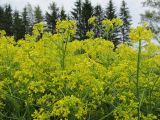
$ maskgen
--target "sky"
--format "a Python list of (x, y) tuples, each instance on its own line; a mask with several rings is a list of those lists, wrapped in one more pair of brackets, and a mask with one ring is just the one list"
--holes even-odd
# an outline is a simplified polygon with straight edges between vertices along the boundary
[[(77, 0), (0, 0), (0, 5), (9, 4), (7, 3), (11, 4), (12, 8), (17, 10), (22, 10), (27, 3), (29, 3), (33, 6), (40, 5), (40, 6), (43, 11), (44, 12), (48, 10), (48, 8), (49, 4), (53, 1), (56, 2), (57, 6), (59, 7), (63, 6), (67, 12), (71, 11), (74, 6), (74, 2)], [(140, 20), (140, 14), (144, 12), (146, 8), (143, 8), (141, 3), (143, 3), (141, 2), (145, 0), (126, 0), (127, 3), (132, 17), (132, 20), (133, 26), (137, 26), (139, 24)], [(107, 2), (108, 4), (109, 0), (89, 0), (91, 1), (93, 5), (101, 4), (103, 7), (103, 8), (107, 6)], [(122, 0), (113, 0), (114, 5), (115, 4), (117, 12), (118, 12), (120, 7), (121, 3)]]

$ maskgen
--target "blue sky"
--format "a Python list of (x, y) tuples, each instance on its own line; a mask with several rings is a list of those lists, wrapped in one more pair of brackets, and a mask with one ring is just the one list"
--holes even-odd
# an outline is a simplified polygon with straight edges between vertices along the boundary
[[(3, 4), (9, 3), (11, 4), (13, 9), (22, 10), (23, 7), (28, 3), (32, 4), (33, 6), (40, 5), (40, 6), (44, 12), (47, 11), (49, 4), (50, 3), (53, 1), (55, 1), (58, 7), (64, 6), (65, 10), (70, 11), (74, 6), (74, 2), (77, 0), (0, 0), (0, 5), (5, 5)], [(132, 17), (134, 27), (135, 26), (137, 26), (140, 21), (140, 14), (144, 12), (145, 8), (143, 8), (141, 3), (143, 3), (141, 2), (145, 0), (126, 0), (127, 3)], [(109, 0), (89, 0), (91, 1), (93, 5), (101, 4), (104, 7), (106, 7)], [(115, 2), (116, 10), (119, 11), (119, 8), (121, 4), (121, 0), (113, 0), (114, 4)]]

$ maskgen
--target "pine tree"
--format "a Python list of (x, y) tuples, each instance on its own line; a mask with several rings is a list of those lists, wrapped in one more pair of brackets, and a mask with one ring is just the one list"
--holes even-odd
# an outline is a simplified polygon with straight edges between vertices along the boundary
[(93, 15), (93, 7), (90, 1), (89, 0), (85, 0), (85, 1), (82, 5), (82, 24), (83, 38), (82, 36), (83, 39), (87, 38), (86, 35), (87, 32), (90, 31), (92, 26), (88, 23), (89, 17), (90, 19)]
[[(111, 20), (114, 18), (117, 18), (115, 7), (113, 4), (112, 0), (110, 0), (108, 5), (106, 9), (106, 14), (105, 18)], [(119, 38), (118, 29), (113, 30), (115, 31), (109, 31), (109, 35), (108, 38), (110, 40), (114, 43), (115, 47), (119, 44)]]
[(24, 35), (27, 34), (29, 34), (29, 29), (30, 29), (29, 25), (29, 21), (27, 9), (25, 6), (23, 9), (22, 16), (23, 30), (22, 30)]
[(77, 38), (82, 39), (83, 34), (82, 30), (83, 32), (82, 27), (82, 1), (81, 0), (77, 0), (74, 4), (75, 8), (73, 8), (72, 12), (71, 10), (71, 15), (72, 19), (76, 20), (77, 22)]
[(145, 11), (145, 13), (141, 15), (142, 19), (142, 22), (146, 22), (149, 23), (150, 27), (154, 32), (156, 35), (155, 34), (155, 38), (160, 44), (160, 1), (158, 0), (145, 0), (145, 2), (143, 2), (144, 7), (149, 7), (149, 9)]
[(93, 15), (97, 17), (96, 18), (97, 23), (96, 21), (97, 26), (94, 28), (95, 36), (95, 37), (99, 37), (103, 35), (101, 35), (102, 33), (101, 34), (102, 30), (101, 32), (102, 29), (102, 24), (101, 23), (104, 18), (104, 12), (101, 6), (102, 5), (96, 5), (94, 8), (94, 10)]
[(128, 42), (127, 43), (129, 42), (128, 34), (129, 36), (129, 31), (131, 24), (131, 20), (132, 22), (130, 14), (129, 9), (127, 6), (127, 2), (126, 4), (125, 0), (123, 0), (122, 3), (120, 10), (120, 17), (123, 21), (124, 22), (122, 26), (120, 28), (121, 41), (124, 43)]
[(42, 11), (39, 5), (37, 6), (36, 6), (34, 11), (35, 23), (38, 23), (43, 21), (43, 18)]
[(24, 37), (23, 26), (22, 17), (21, 19), (18, 11), (15, 11), (13, 15), (13, 30), (14, 36), (16, 40), (20, 39)]
[(111, 20), (114, 18), (117, 18), (115, 7), (113, 4), (112, 0), (110, 0), (109, 3), (109, 4), (106, 9), (106, 13), (105, 18)]
[(48, 28), (51, 33), (55, 33), (56, 31), (56, 23), (58, 19), (59, 15), (58, 14), (59, 10), (58, 7), (57, 7), (55, 2), (52, 2), (49, 7), (50, 12), (46, 12), (46, 16), (45, 19), (47, 23)]
[(12, 14), (12, 9), (10, 5), (6, 5), (4, 9), (4, 13), (3, 20), (4, 21), (3, 24), (3, 29), (6, 31), (7, 35), (13, 35), (13, 23), (12, 19), (13, 21)]
[(4, 14), (4, 8), (0, 6), (0, 30), (4, 29), (3, 25), (3, 21), (4, 22), (2, 18), (3, 18)]
[(66, 20), (67, 18), (66, 12), (65, 11), (63, 6), (60, 11), (60, 16), (59, 14), (60, 20)]

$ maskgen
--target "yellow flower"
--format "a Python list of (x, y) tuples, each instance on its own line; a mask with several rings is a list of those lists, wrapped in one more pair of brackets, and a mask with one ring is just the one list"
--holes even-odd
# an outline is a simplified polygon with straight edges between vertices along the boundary
[(33, 26), (33, 34), (37, 36), (41, 34), (42, 32), (43, 34), (44, 27), (44, 23), (40, 22), (42, 23), (38, 23)]
[(72, 20), (64, 20), (60, 21), (61, 20), (57, 21), (56, 28), (57, 32), (65, 35), (69, 35), (74, 36), (74, 35), (76, 32), (76, 22)]
[(96, 34), (92, 31), (88, 31), (86, 34), (86, 36), (90, 38), (94, 38), (94, 34)]
[(103, 20), (102, 23), (103, 26), (109, 28), (109, 29), (113, 29), (114, 26), (113, 25), (112, 21), (111, 21), (107, 19), (105, 20)]
[(122, 95), (118, 98), (124, 102), (126, 101), (126, 96)]
[(94, 16), (92, 17), (88, 20), (89, 25), (90, 24), (95, 24), (94, 21), (95, 23), (96, 17), (97, 16)]
[(2, 37), (6, 35), (6, 32), (4, 30), (0, 30), (0, 37)]
[(122, 26), (123, 24), (123, 20), (119, 18), (114, 18), (111, 20), (113, 24), (115, 27)]
[(149, 42), (154, 35), (152, 31), (151, 30), (147, 28), (147, 24), (143, 24), (145, 25), (139, 26), (136, 28), (134, 28), (134, 27), (130, 29), (130, 32), (129, 37), (133, 42), (137, 42), (141, 40), (145, 40)]

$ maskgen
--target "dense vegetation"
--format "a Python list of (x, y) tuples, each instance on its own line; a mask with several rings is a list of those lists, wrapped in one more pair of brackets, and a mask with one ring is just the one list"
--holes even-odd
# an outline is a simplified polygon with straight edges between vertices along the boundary
[(0, 118), (4, 120), (29, 120), (33, 119), (38, 120), (78, 120), (114, 120), (152, 120), (160, 119), (160, 69), (160, 46), (154, 44), (150, 41), (154, 34), (148, 29), (147, 25), (139, 26), (136, 28), (132, 28), (129, 35), (130, 41), (131, 39), (130, 45), (122, 43), (115, 47), (113, 43), (107, 39), (113, 31), (123, 25), (122, 19), (114, 19), (110, 20), (106, 19), (101, 22), (102, 30), (101, 36), (97, 37), (95, 31), (97, 27), (97, 22), (95, 17), (89, 18), (89, 24), (93, 25), (94, 29), (87, 32), (88, 39), (85, 39), (80, 41), (73, 39), (76, 33), (76, 22), (70, 20), (60, 21), (57, 22), (56, 29), (57, 33), (53, 34), (46, 32), (43, 23), (36, 24), (33, 28), (32, 35), (26, 34), (24, 39), (16, 41), (14, 37), (6, 36), (4, 31), (0, 31), (0, 113)]

